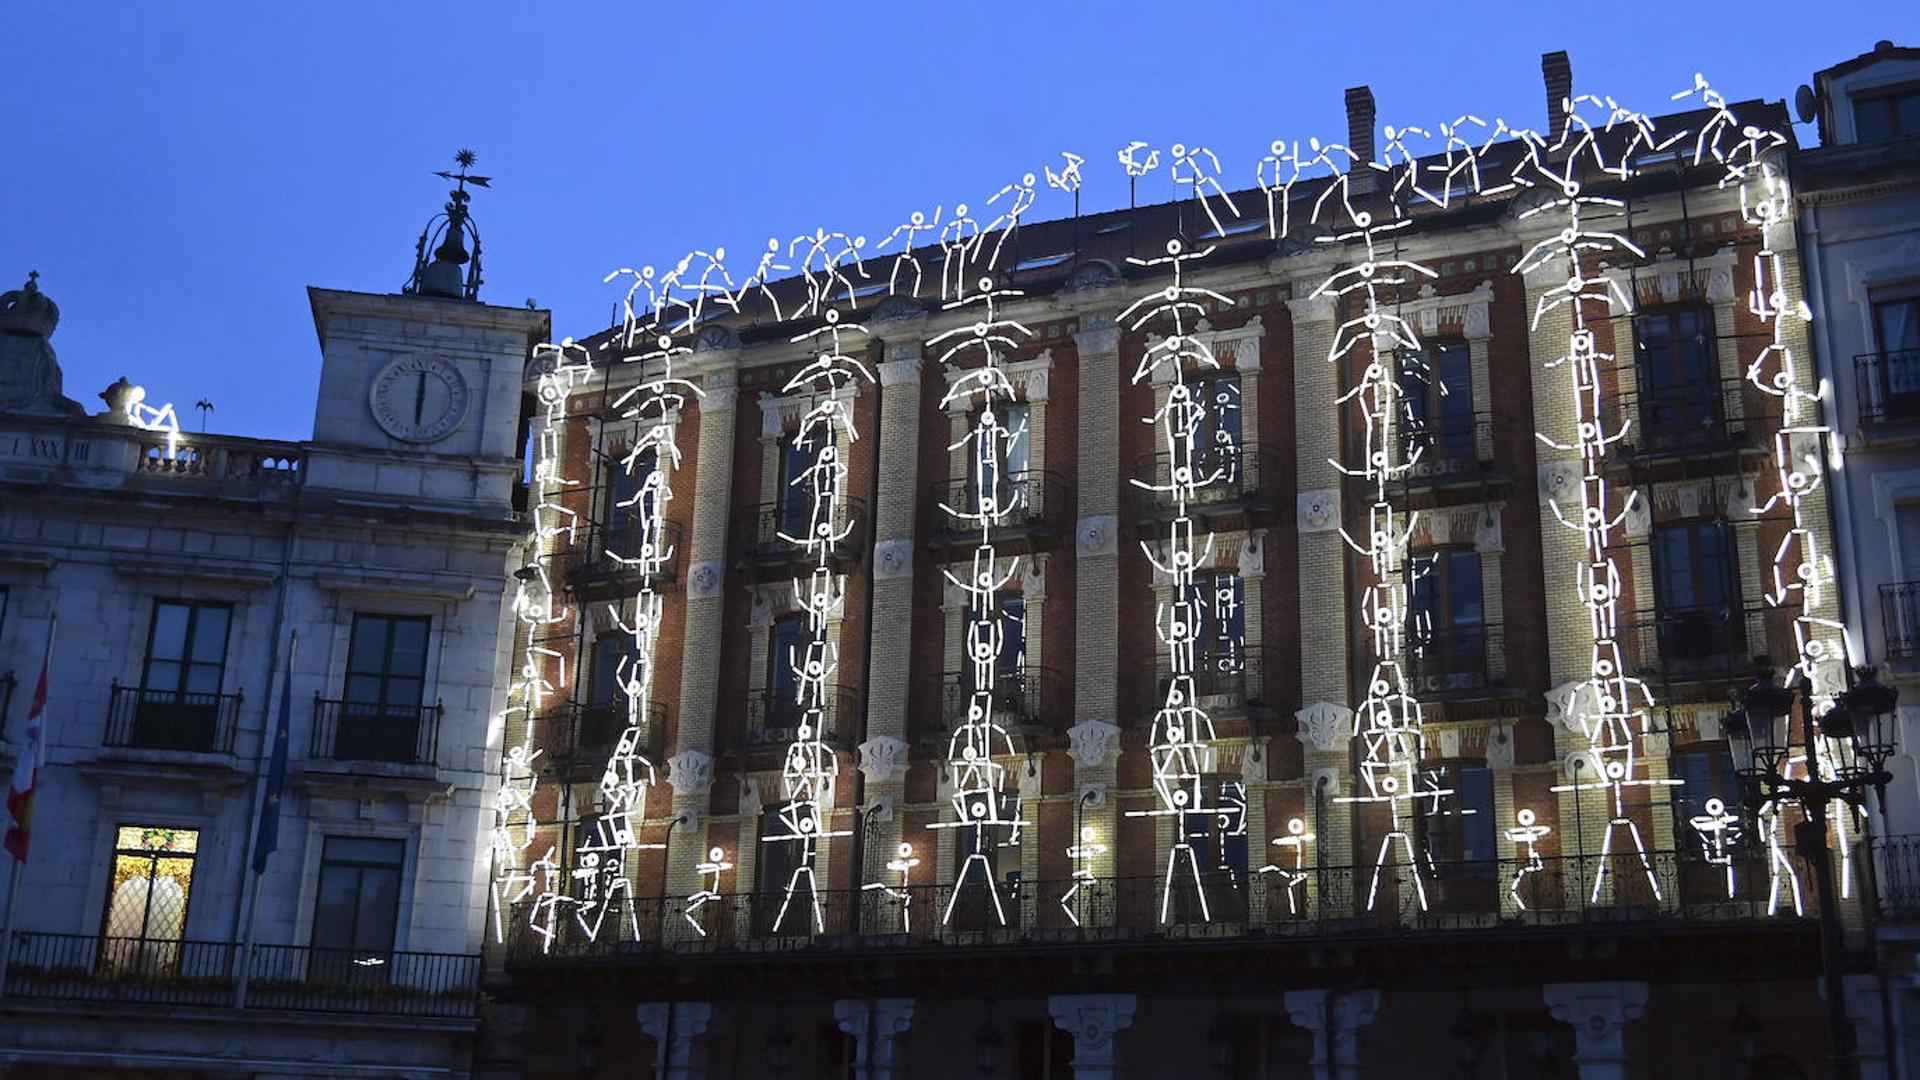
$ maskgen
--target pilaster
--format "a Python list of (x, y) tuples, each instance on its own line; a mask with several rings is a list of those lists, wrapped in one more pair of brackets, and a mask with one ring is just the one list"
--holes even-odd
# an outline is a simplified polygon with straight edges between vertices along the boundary
[(1360, 1072), (1357, 1033), (1377, 1017), (1382, 993), (1376, 989), (1346, 991), (1314, 990), (1286, 991), (1283, 1000), (1292, 1023), (1312, 1032), (1314, 1051), (1310, 1064), (1317, 1080), (1359, 1080)]
[(719, 685), (723, 597), (736, 410), (736, 377), (732, 371), (720, 370), (708, 373), (698, 407), (700, 413), (692, 528), (688, 544), (681, 688), (677, 711), (676, 752), (692, 749), (711, 754)]
[(860, 1080), (894, 1080), (907, 1075), (898, 1037), (909, 1031), (915, 1011), (915, 1000), (911, 998), (882, 998), (878, 999), (841, 999), (834, 1003), (834, 1017), (839, 1030), (856, 1039), (855, 1076)]
[(866, 742), (861, 745), (860, 765), (867, 778), (864, 795), (868, 808), (883, 804), (887, 808), (868, 816), (862, 882), (883, 880), (885, 862), (893, 857), (901, 837), (901, 820), (891, 810), (903, 796), (903, 767), (896, 773), (890, 766), (895, 750), (904, 766), (913, 625), (916, 512), (918, 508), (922, 344), (917, 335), (886, 342), (884, 362), (879, 365), (880, 392), (877, 461), (893, 465), (879, 469), (874, 514), (873, 589), (868, 658)]
[(712, 1019), (713, 1005), (708, 1002), (655, 1002), (638, 1005), (638, 1017), (642, 1031), (664, 1045), (664, 1053), (656, 1052), (655, 1063), (665, 1062), (664, 1080), (699, 1080), (709, 1075), (709, 1052), (706, 1036)]
[(1137, 1005), (1137, 997), (1131, 994), (1103, 994), (1099, 995), (1055, 995), (1049, 998), (1049, 1009), (1056, 1025), (1074, 1036), (1073, 1080), (1111, 1080), (1119, 1075), (1117, 1034), (1131, 1025)]
[(1643, 1015), (1648, 1004), (1649, 988), (1646, 982), (1547, 983), (1543, 988), (1543, 995), (1552, 1017), (1574, 1026), (1576, 1037), (1575, 1063), (1580, 1080), (1626, 1080), (1630, 1075), (1624, 1037), (1624, 1026)]

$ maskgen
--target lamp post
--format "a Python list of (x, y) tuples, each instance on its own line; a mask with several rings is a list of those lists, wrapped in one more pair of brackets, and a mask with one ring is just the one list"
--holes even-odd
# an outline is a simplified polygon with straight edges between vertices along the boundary
[[(1871, 667), (1858, 668), (1848, 690), (1834, 696), (1826, 712), (1815, 715), (1816, 702), (1802, 681), (1782, 687), (1769, 667), (1762, 666), (1726, 723), (1729, 751), (1751, 807), (1788, 798), (1799, 803), (1806, 817), (1795, 828), (1795, 848), (1809, 863), (1817, 884), (1831, 1075), (1841, 1079), (1857, 1076), (1841, 981), (1843, 944), (1827, 839), (1829, 803), (1839, 801), (1851, 807), (1861, 806), (1869, 786), (1877, 791), (1884, 811), (1885, 787), (1891, 778), (1884, 765), (1893, 752), (1897, 690), (1878, 682)], [(1802, 743), (1793, 743), (1792, 716), (1796, 699), (1803, 703)], [(1804, 778), (1789, 777), (1786, 768), (1798, 748), (1806, 761)], [(1823, 740), (1832, 754), (1830, 779), (1822, 773)]]

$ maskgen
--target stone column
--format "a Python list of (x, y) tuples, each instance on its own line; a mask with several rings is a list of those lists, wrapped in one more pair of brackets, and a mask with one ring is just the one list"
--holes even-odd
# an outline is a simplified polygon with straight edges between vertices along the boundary
[(1868, 973), (1842, 975), (1843, 990), (1853, 1037), (1854, 1056), (1858, 1080), (1889, 1080), (1894, 1074), (1887, 1057), (1879, 975)]
[(1137, 997), (1131, 994), (1105, 994), (1101, 995), (1055, 995), (1049, 998), (1049, 1008), (1056, 1025), (1074, 1036), (1073, 1080), (1109, 1080), (1118, 1076), (1116, 1039), (1119, 1032), (1130, 1026), (1137, 1006)]
[(705, 858), (707, 796), (711, 785), (713, 741), (718, 691), (735, 416), (736, 376), (730, 369), (708, 372), (697, 407), (700, 419), (696, 454), (692, 530), (686, 542), (685, 614), (682, 639), (682, 666), (674, 745), (667, 778), (674, 788), (674, 816), (687, 815), (687, 824), (675, 839), (676, 854), (667, 870), (668, 894), (683, 896), (699, 887), (700, 877), (694, 866)]
[(910, 998), (884, 998), (880, 999), (843, 999), (835, 1002), (834, 1014), (839, 1030), (854, 1037), (856, 1041), (855, 1075), (860, 1080), (894, 1080), (907, 1074), (897, 1039), (910, 1029), (915, 1009), (915, 1000)]
[[(1116, 687), (1119, 671), (1117, 644), (1119, 552), (1118, 537), (1119, 488), (1119, 327), (1108, 317), (1086, 316), (1075, 338), (1078, 360), (1077, 434), (1078, 438), (1075, 604), (1075, 722), (1069, 731), (1077, 797), (1083, 800), (1076, 817), (1106, 851), (1092, 860), (1090, 869), (1104, 879), (1114, 874), (1115, 805), (1105, 794), (1113, 789), (1120, 742)], [(1096, 905), (1080, 918), (1090, 926), (1110, 921), (1111, 905)]]
[(664, 1080), (699, 1080), (709, 1074), (709, 1057), (706, 1035), (712, 1019), (713, 1005), (708, 1002), (654, 1002), (638, 1005), (638, 1016), (642, 1030), (656, 1040), (655, 1066), (664, 1063)]
[[(918, 507), (922, 345), (917, 333), (897, 331), (885, 344), (885, 361), (879, 365), (880, 399), (879, 409), (878, 486), (873, 514), (873, 589), (867, 672), (865, 741), (859, 746), (859, 763), (864, 775), (864, 802), (874, 812), (866, 814), (862, 882), (885, 880), (884, 864), (894, 856), (901, 837), (901, 823), (894, 810), (904, 795), (909, 677), (913, 631), (914, 553)], [(931, 856), (917, 853), (929, 867)]]
[(1552, 1017), (1574, 1026), (1576, 1034), (1575, 1062), (1580, 1080), (1626, 1080), (1630, 1076), (1623, 1032), (1625, 1025), (1643, 1015), (1648, 1002), (1649, 988), (1646, 982), (1547, 983), (1543, 988), (1543, 995)]
[(1290, 1021), (1313, 1034), (1314, 1051), (1311, 1066), (1316, 1080), (1356, 1080), (1360, 1075), (1357, 1032), (1377, 1018), (1382, 993), (1376, 989), (1344, 991), (1315, 990), (1286, 991), (1283, 999)]

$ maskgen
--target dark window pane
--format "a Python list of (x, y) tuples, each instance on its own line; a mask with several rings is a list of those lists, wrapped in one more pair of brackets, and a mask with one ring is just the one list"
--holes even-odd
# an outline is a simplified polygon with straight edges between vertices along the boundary
[(153, 659), (176, 660), (184, 659), (187, 651), (187, 639), (191, 609), (188, 605), (175, 603), (161, 603), (156, 606), (149, 655)]
[(387, 650), (389, 621), (379, 617), (357, 616), (353, 626), (348, 667), (349, 671), (378, 673), (382, 670)]
[(231, 611), (224, 607), (200, 606), (195, 611), (191, 657), (196, 662), (220, 665), (224, 660)]
[(1892, 99), (1884, 97), (1854, 100), (1855, 136), (1857, 141), (1869, 141), (1890, 138), (1894, 133), (1895, 116)]
[(395, 620), (392, 630), (392, 656), (388, 666), (392, 674), (423, 678), (426, 668), (427, 638), (427, 624), (425, 620), (405, 619)]

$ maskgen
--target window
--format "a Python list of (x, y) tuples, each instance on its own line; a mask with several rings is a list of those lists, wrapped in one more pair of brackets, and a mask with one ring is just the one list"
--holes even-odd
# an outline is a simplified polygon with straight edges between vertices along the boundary
[(762, 936), (774, 933), (803, 933), (812, 931), (811, 892), (803, 878), (792, 899), (786, 919), (779, 918), (788, 887), (803, 864), (805, 842), (799, 838), (798, 822), (789, 818), (801, 811), (795, 803), (761, 810), (756, 849), (756, 895), (754, 903), (755, 932)]
[(1865, 409), (1881, 420), (1920, 418), (1920, 294), (1890, 296), (1877, 293), (1872, 303), (1877, 353), (1860, 361), (1872, 366), (1867, 382)]
[(386, 981), (395, 940), (405, 848), (403, 840), (331, 836), (324, 838), (312, 932), (315, 966), (330, 972), (326, 981)]
[(1674, 822), (1679, 849), (1701, 851), (1704, 837), (1690, 824), (1693, 818), (1707, 814), (1706, 803), (1712, 799), (1719, 799), (1725, 808), (1738, 813), (1742, 804), (1737, 779), (1733, 771), (1731, 758), (1724, 743), (1715, 742), (1697, 747), (1690, 747), (1673, 755), (1671, 773), (1683, 783), (1675, 789), (1676, 812)]
[[(1247, 801), (1245, 786), (1240, 780), (1207, 776), (1199, 782), (1198, 798), (1204, 810), (1181, 814), (1180, 827), (1192, 852), (1207, 894), (1208, 912), (1214, 920), (1238, 920), (1246, 917), (1246, 883), (1248, 878)], [(1198, 921), (1202, 913), (1182, 869), (1176, 862), (1176, 917), (1182, 921)]]
[[(1016, 793), (1002, 792), (998, 797), (997, 821), (1008, 823), (961, 828), (958, 833), (955, 855), (958, 870), (950, 926), (960, 930), (985, 930), (1005, 925), (1019, 925), (1018, 907), (1022, 880), (1019, 835), (1020, 800)], [(994, 897), (984, 888), (987, 881), (995, 882), (1000, 905), (996, 912)]]
[(1196, 629), (1195, 657), (1196, 691), (1202, 694), (1236, 694), (1242, 692), (1242, 678), (1246, 672), (1244, 586), (1239, 574), (1230, 572), (1196, 572), (1187, 600)]
[(1419, 844), (1433, 868), (1440, 906), (1454, 908), (1491, 906), (1495, 899), (1494, 886), (1497, 874), (1496, 828), (1491, 770), (1481, 765), (1446, 764), (1421, 770), (1418, 782), (1421, 791), (1415, 801)]
[(177, 971), (191, 891), (198, 836), (197, 830), (154, 826), (123, 826), (117, 829), (112, 876), (103, 923), (100, 962), (107, 971), (169, 976)]
[(650, 450), (635, 457), (629, 469), (624, 463), (624, 454), (610, 457), (607, 466), (609, 475), (603, 516), (607, 531), (606, 550), (613, 555), (628, 559), (638, 558), (646, 524), (653, 512), (657, 494), (649, 489), (657, 466), (657, 454)]
[(157, 601), (154, 607), (140, 689), (133, 714), (129, 745), (146, 748), (207, 752), (215, 750), (219, 741), (220, 698), (231, 613), (229, 605), (181, 601)]
[[(993, 689), (998, 693), (1010, 682), (1017, 683), (1026, 665), (1026, 603), (1023, 597), (1015, 595), (996, 596), (995, 610), (988, 615), (997, 622), (1000, 640), (993, 676)], [(969, 690), (981, 689), (977, 684), (979, 669), (970, 660), (965, 663)], [(979, 623), (977, 609), (969, 618), (968, 633), (970, 639), (988, 630)]]
[(1423, 677), (1447, 679), (1485, 675), (1486, 631), (1480, 554), (1472, 548), (1448, 548), (1413, 557), (1412, 607), (1415, 618), (1414, 640), (1419, 649), (1415, 667)]
[(1659, 653), (1670, 666), (1681, 667), (1729, 663), (1736, 646), (1734, 614), (1738, 606), (1737, 565), (1730, 528), (1716, 521), (1661, 525), (1654, 530), (1652, 555)]
[(626, 725), (628, 698), (622, 681), (633, 674), (625, 670), (633, 655), (631, 638), (623, 634), (610, 634), (595, 639), (588, 673), (588, 700), (579, 715), (575, 749), (603, 749), (611, 747)]
[(1873, 141), (1920, 133), (1920, 86), (1910, 85), (1874, 92), (1852, 95), (1856, 142)]
[(343, 706), (339, 720), (335, 756), (346, 759), (404, 762), (420, 760), (419, 738), (423, 725), (422, 709), (430, 622), (427, 617), (370, 615), (356, 615), (352, 626)]
[(1710, 308), (1684, 307), (1637, 316), (1634, 321), (1640, 400), (1638, 423), (1644, 445), (1659, 451), (1696, 445), (1713, 437), (1721, 420), (1714, 320)]
[(1478, 461), (1470, 348), (1465, 341), (1438, 341), (1424, 346), (1419, 363), (1401, 367), (1401, 388), (1407, 420), (1407, 454), (1417, 451), (1427, 472), (1440, 470), (1444, 464)]
[(814, 471), (820, 452), (828, 445), (829, 435), (824, 427), (816, 427), (810, 436), (803, 438), (797, 433), (782, 439), (779, 475), (779, 529), (788, 537), (805, 537), (811, 532), (816, 494), (823, 501), (830, 501), (835, 495), (835, 478), (832, 470)]
[(792, 613), (775, 618), (769, 633), (766, 679), (764, 733), (768, 738), (783, 738), (786, 730), (797, 725), (800, 713), (800, 681), (797, 666), (805, 663), (809, 647), (808, 616), (804, 613)]
[(1238, 372), (1215, 372), (1190, 381), (1193, 398), (1203, 411), (1192, 437), (1196, 481), (1220, 492), (1221, 497), (1229, 497), (1240, 492), (1242, 437), (1241, 384)]
[[(970, 454), (967, 503), (978, 511), (981, 496), (990, 482), (999, 510), (1016, 514), (1024, 513), (1029, 493), (1028, 488), (1030, 461), (1029, 421), (1030, 407), (1024, 402), (998, 404), (994, 409), (995, 427), (1006, 434), (997, 440), (974, 440)], [(981, 413), (976, 411), (973, 418), (973, 431), (978, 431)]]

